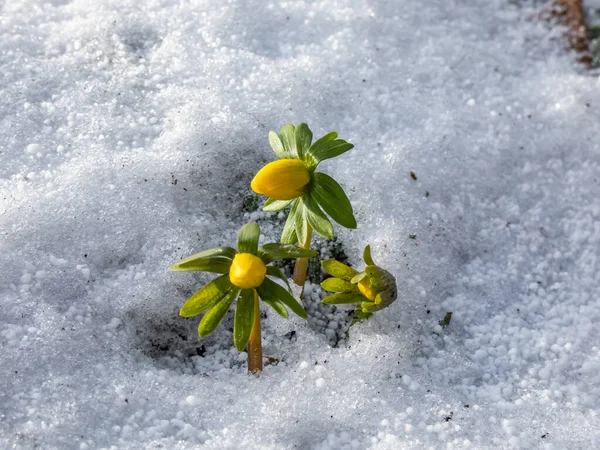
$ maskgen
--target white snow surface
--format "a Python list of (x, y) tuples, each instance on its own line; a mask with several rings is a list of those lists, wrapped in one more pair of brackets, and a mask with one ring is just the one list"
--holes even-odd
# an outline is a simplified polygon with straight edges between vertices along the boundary
[[(600, 84), (597, 76), (584, 72), (564, 48), (561, 29), (538, 22), (539, 3), (498, 0), (319, 0), (263, 1), (5, 0), (0, 8), (0, 449), (490, 449), (494, 448), (595, 449), (600, 447)], [(198, 318), (184, 319), (176, 314), (187, 297), (210, 279), (208, 274), (166, 272), (171, 263), (206, 248), (234, 244), (239, 227), (251, 219), (261, 223), (264, 242), (277, 241), (282, 226), (267, 213), (242, 211), (250, 180), (262, 165), (275, 158), (266, 140), (269, 129), (306, 121), (317, 136), (335, 129), (356, 148), (319, 166), (341, 182), (353, 203), (359, 225), (358, 230), (335, 229), (353, 265), (360, 265), (363, 246), (370, 242), (376, 262), (397, 276), (400, 299), (344, 336), (345, 308), (321, 308), (319, 285), (307, 285), (310, 321), (269, 315), (262, 325), (265, 355), (281, 360), (256, 378), (246, 375), (246, 355), (233, 349), (230, 317), (208, 338), (197, 337)], [(443, 330), (437, 323), (451, 310), (451, 325)]]

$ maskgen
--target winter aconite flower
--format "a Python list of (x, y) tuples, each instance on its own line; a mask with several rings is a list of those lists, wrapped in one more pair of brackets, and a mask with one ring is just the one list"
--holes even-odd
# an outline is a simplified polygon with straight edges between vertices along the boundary
[(397, 297), (396, 280), (389, 272), (375, 265), (371, 257), (370, 246), (368, 245), (364, 249), (363, 258), (367, 266), (363, 272), (359, 272), (333, 259), (322, 261), (322, 268), (334, 278), (325, 279), (321, 284), (324, 290), (335, 293), (324, 298), (322, 302), (326, 304), (357, 304), (354, 314), (354, 323), (368, 318), (375, 312), (387, 307), (395, 301)]
[[(309, 249), (313, 231), (327, 239), (334, 239), (334, 230), (329, 217), (344, 227), (353, 229), (357, 226), (350, 201), (339, 184), (327, 174), (315, 171), (320, 162), (340, 155), (353, 148), (352, 144), (337, 138), (337, 132), (331, 132), (313, 142), (311, 129), (304, 122), (298, 125), (288, 124), (281, 129), (279, 134), (273, 131), (269, 132), (269, 143), (279, 160), (269, 163), (258, 172), (251, 183), (251, 188), (256, 192), (269, 197), (262, 210), (270, 212), (277, 212), (292, 204), (281, 235), (281, 244), (293, 244), (298, 242), (300, 247)], [(305, 281), (308, 262), (304, 257), (296, 261), (294, 272), (294, 282), (302, 287)]]
[[(236, 348), (241, 352), (246, 346), (257, 326), (260, 330), (259, 298), (284, 318), (288, 317), (287, 307), (302, 318), (307, 318), (304, 308), (298, 303), (289, 290), (274, 282), (269, 277), (279, 278), (287, 283), (287, 279), (280, 269), (269, 264), (279, 259), (316, 256), (317, 252), (275, 242), (258, 247), (260, 228), (256, 223), (250, 223), (241, 228), (238, 235), (238, 249), (227, 247), (219, 247), (204, 251), (184, 259), (171, 267), (171, 271), (204, 271), (222, 274), (210, 282), (188, 299), (179, 312), (182, 317), (191, 317), (206, 312), (199, 324), (198, 331), (199, 336), (206, 336), (215, 329), (234, 302), (238, 299), (235, 311), (233, 335)], [(257, 338), (260, 346), (260, 331)]]
[(234, 285), (242, 289), (254, 288), (259, 286), (264, 280), (267, 270), (266, 264), (258, 257), (250, 253), (238, 253), (233, 258), (229, 273), (230, 282)]
[(273, 131), (269, 132), (269, 142), (279, 160), (269, 163), (258, 172), (251, 183), (251, 187), (255, 192), (269, 197), (264, 206), (264, 211), (273, 212), (279, 211), (291, 204), (291, 209), (282, 233), (281, 242), (291, 244), (298, 242), (303, 246), (310, 242), (311, 229), (327, 239), (332, 239), (334, 235), (332, 224), (327, 216), (346, 228), (356, 228), (356, 222), (350, 202), (340, 185), (328, 175), (315, 171), (320, 162), (340, 155), (353, 148), (352, 144), (337, 138), (337, 132), (331, 132), (312, 143), (312, 131), (304, 122), (298, 125), (288, 124), (281, 129), (279, 134)]
[(310, 173), (302, 161), (295, 159), (282, 159), (270, 163), (263, 167), (257, 174), (252, 181), (251, 188), (256, 192), (276, 200), (286, 201), (302, 196), (306, 186), (310, 181)]

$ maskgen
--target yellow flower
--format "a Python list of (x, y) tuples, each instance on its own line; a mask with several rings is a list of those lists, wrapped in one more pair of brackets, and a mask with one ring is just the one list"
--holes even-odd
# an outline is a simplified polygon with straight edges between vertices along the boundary
[(264, 195), (277, 200), (290, 200), (302, 196), (305, 186), (310, 182), (310, 175), (308, 170), (303, 162), (297, 159), (281, 159), (272, 162), (263, 167), (256, 175), (251, 183), (251, 187), (256, 193)]
[(321, 285), (324, 290), (333, 293), (322, 300), (324, 304), (357, 304), (353, 313), (354, 317), (352, 323), (353, 324), (369, 318), (375, 312), (390, 306), (396, 299), (398, 294), (395, 277), (387, 271), (375, 265), (371, 256), (370, 246), (366, 245), (363, 254), (363, 258), (367, 266), (362, 273), (334, 259), (325, 260), (321, 262), (323, 270), (334, 277), (322, 281)]
[(371, 301), (375, 301), (377, 295), (380, 291), (376, 290), (371, 287), (370, 278), (368, 276), (364, 278), (358, 283), (358, 288), (363, 295), (368, 299)]
[(267, 269), (265, 263), (257, 256), (247, 253), (237, 253), (233, 259), (229, 273), (230, 282), (235, 286), (244, 289), (259, 287), (263, 281), (265, 277)]
[[(241, 352), (251, 340), (260, 299), (282, 317), (288, 318), (288, 308), (302, 318), (307, 318), (306, 312), (300, 303), (293, 297), (286, 277), (279, 267), (268, 265), (284, 258), (307, 258), (316, 256), (318, 252), (289, 245), (270, 243), (259, 246), (260, 228), (256, 223), (248, 223), (241, 228), (238, 234), (238, 249), (227, 246), (215, 247), (190, 256), (169, 268), (174, 271), (204, 271), (220, 274), (194, 294), (186, 301), (180, 311), (181, 317), (191, 317), (205, 313), (197, 328), (199, 336), (206, 336), (214, 331), (237, 298), (233, 332), (235, 346)], [(285, 282), (287, 289), (269, 278), (277, 278)], [(260, 339), (257, 334), (252, 336), (256, 344)], [(257, 331), (261, 327), (256, 325)]]

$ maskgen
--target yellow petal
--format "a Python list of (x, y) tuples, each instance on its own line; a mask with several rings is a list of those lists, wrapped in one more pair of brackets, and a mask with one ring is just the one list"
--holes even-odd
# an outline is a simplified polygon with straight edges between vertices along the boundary
[(239, 253), (234, 256), (229, 273), (230, 282), (237, 287), (244, 289), (257, 287), (262, 283), (265, 277), (267, 268), (266, 266), (260, 258), (254, 255), (247, 253)]
[(374, 289), (370, 286), (370, 279), (369, 277), (365, 277), (358, 283), (358, 287), (361, 293), (367, 298), (372, 301), (375, 301), (376, 295), (380, 292)]
[(277, 200), (290, 200), (302, 195), (306, 186), (310, 180), (310, 175), (307, 168), (302, 161), (295, 159), (281, 159), (270, 163), (263, 167), (256, 175), (251, 183), (251, 187), (256, 193), (264, 195)]

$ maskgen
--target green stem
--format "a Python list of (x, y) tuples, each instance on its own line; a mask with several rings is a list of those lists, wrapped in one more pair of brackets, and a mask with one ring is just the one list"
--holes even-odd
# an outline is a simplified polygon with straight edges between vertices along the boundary
[[(294, 283), (303, 288), (306, 280), (308, 265), (309, 258), (297, 258), (294, 269), (293, 277)], [(308, 229), (307, 238), (306, 242), (299, 243), (299, 247), (306, 249), (310, 249), (310, 245), (312, 236), (312, 228), (307, 224)]]
[(247, 348), (248, 358), (248, 374), (257, 374), (263, 370), (263, 362), (262, 351), (261, 336), (260, 313), (260, 304), (258, 294), (256, 290), (254, 290), (254, 314), (255, 316), (253, 328), (251, 333)]

